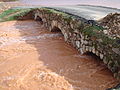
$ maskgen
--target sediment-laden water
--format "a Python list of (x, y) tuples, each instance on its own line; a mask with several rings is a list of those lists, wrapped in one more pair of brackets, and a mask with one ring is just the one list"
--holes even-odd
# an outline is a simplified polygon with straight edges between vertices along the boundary
[(117, 82), (113, 77), (111, 73), (100, 60), (93, 57), (94, 56), (80, 55), (73, 47), (69, 45), (65, 42), (61, 33), (52, 33), (48, 31), (38, 22), (37, 22), (29, 20), (27, 21), (12, 21), (0, 23), (0, 90), (104, 90), (117, 84)]

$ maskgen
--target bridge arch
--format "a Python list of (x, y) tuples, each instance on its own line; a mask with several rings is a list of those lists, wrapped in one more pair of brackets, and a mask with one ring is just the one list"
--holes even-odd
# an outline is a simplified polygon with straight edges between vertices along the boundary
[(51, 32), (61, 32), (61, 29), (58, 27), (57, 26), (53, 26), (53, 29), (52, 27)]
[(92, 56), (97, 59), (102, 60), (99, 55), (96, 55), (98, 54), (91, 52), (93, 51), (87, 51), (82, 54), (84, 55), (88, 55)]
[(41, 22), (39, 23), (43, 24), (43, 19), (39, 16), (35, 16), (35, 20)]

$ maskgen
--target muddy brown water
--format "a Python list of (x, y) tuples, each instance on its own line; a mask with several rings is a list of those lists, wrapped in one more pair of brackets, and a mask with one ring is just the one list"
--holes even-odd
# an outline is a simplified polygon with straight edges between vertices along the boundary
[(100, 60), (97, 59), (92, 56), (84, 55), (80, 55), (78, 51), (71, 46), (69, 45), (65, 42), (61, 33), (52, 33), (48, 31), (38, 22), (32, 21), (33, 20), (29, 20), (25, 21), (12, 21), (0, 23), (0, 90), (104, 90), (109, 87), (111, 87), (117, 84), (118, 83), (113, 77), (111, 73)]

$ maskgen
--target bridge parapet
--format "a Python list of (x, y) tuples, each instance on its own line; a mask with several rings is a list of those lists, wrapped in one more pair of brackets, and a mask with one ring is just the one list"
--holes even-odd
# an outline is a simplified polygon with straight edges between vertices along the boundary
[(102, 26), (94, 24), (89, 23), (89, 20), (87, 20), (83, 18), (72, 15), (62, 12), (52, 9), (44, 8), (40, 8), (42, 9), (37, 9), (33, 11), (36, 20), (38, 16), (39, 18), (39, 20), (43, 22), (43, 24), (46, 28), (52, 32), (54, 32), (55, 28), (61, 30), (61, 31), (64, 36), (65, 41), (69, 43), (75, 47), (81, 54), (83, 54), (87, 52), (91, 52), (99, 57), (100, 57), (101, 61), (102, 59), (105, 65), (113, 72), (114, 76), (114, 77), (119, 78), (120, 76), (120, 45), (117, 41), (120, 39), (118, 38), (114, 38), (110, 37), (104, 33), (105, 29)]

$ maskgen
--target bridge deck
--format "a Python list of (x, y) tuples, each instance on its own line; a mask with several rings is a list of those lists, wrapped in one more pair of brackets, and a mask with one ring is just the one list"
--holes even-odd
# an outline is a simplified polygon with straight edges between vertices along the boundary
[[(76, 15), (84, 18), (90, 20), (98, 20), (104, 17), (110, 13), (115, 13), (116, 12), (120, 13), (120, 9), (113, 8), (107, 7), (98, 6), (86, 5), (62, 5), (60, 6), (47, 6), (50, 8), (56, 9), (61, 11)], [(24, 6), (20, 7), (22, 6), (16, 7), (13, 8), (36, 8), (47, 7), (45, 6), (41, 6), (37, 5), (39, 6), (35, 5), (37, 6)]]
[(62, 11), (70, 13), (84, 18), (86, 19), (93, 20), (98, 20), (104, 17), (108, 14), (111, 13), (115, 13), (116, 12), (120, 13), (120, 9), (111, 8), (107, 7), (96, 6), (84, 5), (70, 5), (68, 6), (54, 6), (50, 7), (61, 11)]

